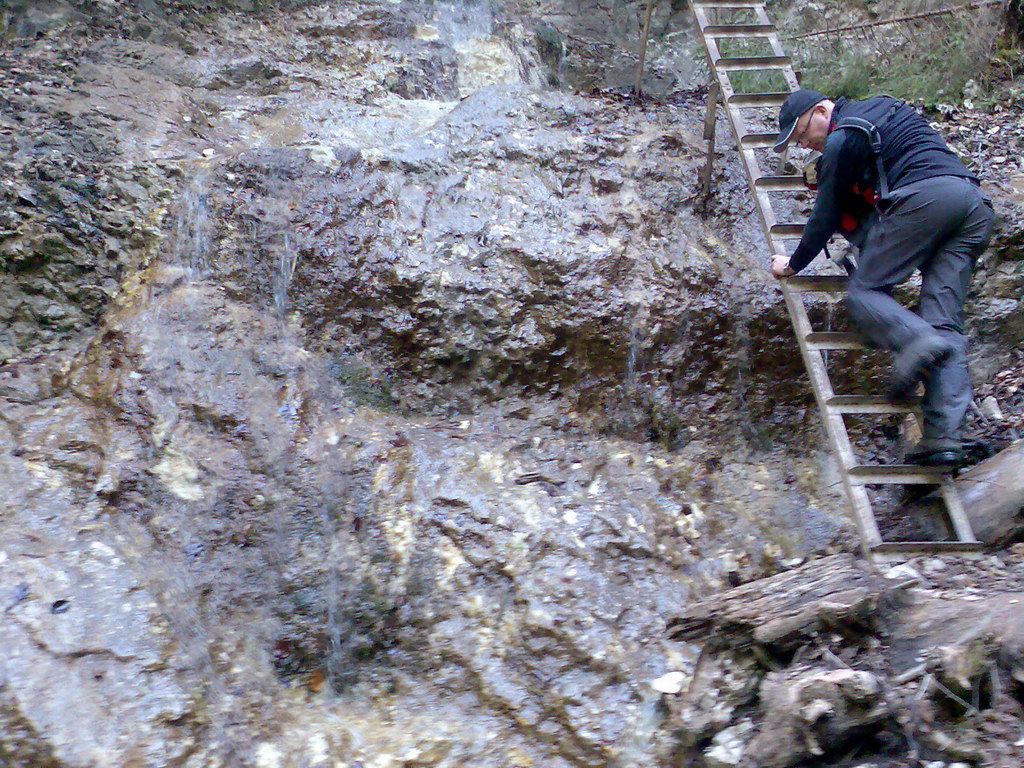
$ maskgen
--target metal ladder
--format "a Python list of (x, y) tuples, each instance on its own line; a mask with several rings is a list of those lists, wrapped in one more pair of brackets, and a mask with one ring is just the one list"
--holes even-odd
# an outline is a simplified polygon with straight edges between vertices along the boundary
[[(843, 419), (845, 414), (920, 414), (914, 399), (895, 405), (883, 397), (834, 393), (823, 351), (866, 348), (857, 334), (814, 331), (802, 297), (807, 293), (843, 293), (847, 277), (838, 275), (792, 276), (779, 282), (809, 377), (862, 542), (865, 556), (876, 562), (896, 560), (923, 553), (956, 553), (970, 556), (981, 552), (983, 545), (976, 540), (951, 477), (940, 470), (912, 465), (859, 465)], [(800, 87), (789, 57), (785, 53), (762, 0), (694, 0), (690, 3), (707, 52), (712, 79), (709, 90), (705, 136), (709, 143), (708, 159), (701, 180), (708, 194), (714, 150), (714, 132), (717, 102), (721, 99), (733, 131), (768, 244), (774, 253), (790, 252), (783, 242), (800, 239), (804, 222), (778, 222), (768, 193), (806, 190), (802, 176), (762, 173), (755, 150), (773, 147), (776, 133), (748, 132), (742, 111), (779, 108), (790, 92)], [(868, 485), (937, 485), (956, 539), (950, 541), (886, 542), (882, 539), (867, 491)], [(788, 89), (782, 92), (737, 93), (730, 79), (730, 72), (780, 72)], [(771, 47), (772, 54), (753, 56), (722, 56), (718, 40), (723, 39), (760, 39)], [(716, 23), (719, 10), (739, 11), (756, 19), (749, 23)]]

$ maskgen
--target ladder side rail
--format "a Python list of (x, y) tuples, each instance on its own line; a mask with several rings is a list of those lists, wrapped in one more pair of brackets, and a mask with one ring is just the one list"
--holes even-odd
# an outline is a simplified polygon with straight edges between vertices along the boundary
[[(791, 66), (786, 69), (782, 70), (787, 83), (791, 91), (797, 90), (801, 87), (795, 71)], [(776, 56), (783, 56), (787, 55), (777, 33), (766, 36)], [(760, 23), (765, 24), (772, 23), (763, 4), (754, 9)]]
[[(760, 200), (758, 194), (765, 195), (756, 185), (757, 179), (767, 175), (763, 172), (752, 147), (746, 147), (742, 138), (748, 134), (740, 109), (731, 104), (729, 99), (736, 94), (727, 72), (716, 68), (716, 61), (722, 57), (716, 40), (703, 35), (704, 28), (712, 25), (705, 9), (694, 5), (693, 10), (704, 43), (710, 71), (719, 83), (720, 97), (731, 126), (736, 144), (740, 152), (749, 187), (754, 195), (757, 209), (765, 235), (773, 252), (781, 252), (773, 241), (770, 230), (779, 222), (767, 196)], [(794, 71), (788, 65), (781, 71), (792, 90), (798, 87)], [(761, 6), (759, 13), (762, 17), (762, 23), (770, 23)], [(776, 37), (773, 47), (781, 51), (781, 46)]]
[(948, 516), (958, 540), (964, 542), (975, 542), (976, 538), (969, 520), (964, 509), (958, 492), (954, 486), (951, 479), (946, 479), (943, 483), (941, 489), (941, 495), (946, 507)]
[(852, 482), (848, 469), (857, 463), (842, 415), (828, 410), (826, 403), (834, 394), (825, 363), (820, 351), (810, 349), (803, 339), (812, 328), (800, 293), (792, 290), (783, 281), (781, 287), (819, 411), (822, 416), (827, 436), (837, 462), (844, 489), (853, 511), (856, 524), (860, 533), (866, 556), (870, 556), (871, 548), (883, 543), (865, 487)]
[[(742, 118), (737, 109), (730, 107), (728, 100), (735, 92), (727, 73), (716, 68), (716, 61), (722, 57), (717, 43), (712, 39), (707, 38), (702, 35), (708, 57), (709, 68), (719, 84), (720, 96), (733, 132), (734, 138), (741, 155), (742, 163), (748, 179), (749, 188), (754, 189), (754, 180), (762, 175), (754, 150), (743, 146), (741, 137), (747, 133)], [(777, 223), (774, 212), (769, 204), (767, 212), (758, 200), (754, 200), (766, 237), (771, 227)], [(698, 21), (698, 26), (702, 29), (709, 24), (705, 10), (694, 5), (693, 9)]]

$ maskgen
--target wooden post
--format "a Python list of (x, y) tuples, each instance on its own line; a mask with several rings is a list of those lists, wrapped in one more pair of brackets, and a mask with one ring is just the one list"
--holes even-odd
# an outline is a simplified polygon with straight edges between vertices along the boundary
[(635, 81), (635, 94), (639, 96), (641, 93), (641, 83), (643, 72), (649, 34), (649, 30), (653, 12), (658, 0), (649, 0), (641, 37), (641, 43)]
[(702, 204), (706, 205), (711, 196), (711, 178), (713, 167), (715, 148), (715, 134), (717, 110), (717, 106), (720, 96), (720, 84), (714, 79), (709, 86), (707, 99), (705, 124), (704, 129), (704, 138), (708, 143), (706, 162), (700, 177), (700, 190)]
[(775, 171), (777, 175), (784, 175), (786, 172), (786, 168), (789, 158), (790, 147), (788, 145), (781, 154), (780, 154), (776, 162)]

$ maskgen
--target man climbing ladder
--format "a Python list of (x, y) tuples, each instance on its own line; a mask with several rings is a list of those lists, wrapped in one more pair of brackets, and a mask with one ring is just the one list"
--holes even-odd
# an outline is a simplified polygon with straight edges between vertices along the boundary
[[(813, 260), (834, 233), (845, 228), (843, 215), (857, 214), (860, 246), (857, 270), (849, 279), (846, 301), (850, 318), (869, 341), (896, 353), (889, 396), (895, 400), (907, 397), (919, 382), (924, 381), (922, 438), (905, 461), (928, 466), (953, 467), (961, 461), (961, 428), (971, 397), (963, 329), (963, 305), (975, 263), (988, 244), (994, 217), (991, 204), (975, 177), (948, 148), (941, 138), (913, 108), (886, 95), (853, 102), (842, 98), (832, 101), (819, 92), (803, 89), (791, 93), (780, 109), (778, 137), (774, 149), (781, 153), (791, 144), (823, 152), (818, 165), (818, 197), (793, 255), (774, 254), (771, 271), (780, 280), (799, 272)], [(890, 296), (894, 287), (908, 280), (916, 269), (923, 275), (918, 312), (911, 312)]]
[[(979, 555), (983, 547), (975, 537), (957, 489), (944, 465), (952, 456), (921, 456), (928, 464), (879, 464), (862, 461), (844, 423), (847, 416), (919, 413), (914, 398), (894, 400), (866, 393), (835, 391), (829, 373), (829, 351), (863, 349), (862, 335), (815, 329), (804, 298), (808, 295), (846, 292), (848, 277), (834, 274), (793, 275), (779, 281), (796, 340), (836, 463), (843, 487), (866, 554), (874, 563), (895, 560), (917, 553), (954, 552), (970, 558)], [(782, 133), (762, 133), (762, 109), (777, 110), (802, 88), (762, 0), (691, 0), (692, 11), (707, 53), (712, 82), (709, 92), (706, 129), (713, 129), (717, 103), (724, 107), (769, 249), (779, 277), (789, 275), (783, 240), (804, 240), (805, 222), (779, 220), (772, 198), (805, 191), (803, 176), (778, 174), (762, 168), (761, 152), (780, 143), (804, 139), (804, 131), (822, 131), (822, 116), (812, 113), (825, 99), (821, 95), (787, 110)], [(949, 521), (949, 539), (934, 541), (885, 541), (874, 514), (869, 486), (916, 486), (936, 487)], [(887, 157), (881, 134), (867, 117), (881, 123), (894, 116), (902, 118), (891, 106), (880, 115), (862, 115), (860, 127), (876, 160), (885, 170), (874, 179), (899, 184), (881, 197), (907, 195), (919, 184), (929, 185), (949, 176), (920, 177), (911, 183), (903, 176), (915, 168), (913, 151), (889, 146), (888, 151), (906, 152), (908, 163), (901, 171)], [(941, 350), (928, 357), (928, 365), (908, 364), (899, 390), (913, 385), (928, 368), (937, 369), (958, 356)], [(867, 316), (877, 312), (878, 297), (891, 300), (886, 289), (900, 280), (884, 276), (869, 284), (870, 269), (863, 269), (860, 278), (865, 290), (878, 294), (864, 304)], [(768, 74), (785, 83), (785, 90), (769, 92), (737, 90), (734, 74), (751, 72), (758, 83)], [(885, 235), (885, 225), (869, 226), (879, 217), (873, 195), (858, 208), (865, 215), (859, 234)], [(721, 43), (738, 39), (746, 50), (756, 43), (761, 55), (724, 55)], [(710, 191), (713, 140), (709, 140), (709, 158), (700, 182), (706, 193)], [(820, 141), (823, 149), (831, 132), (841, 136), (851, 131), (833, 129), (830, 112)], [(914, 199), (892, 203), (886, 211), (903, 206), (907, 215), (920, 206)], [(962, 291), (954, 299), (953, 326), (958, 330)], [(946, 340), (946, 330), (933, 332), (931, 323), (921, 318), (928, 332)], [(953, 181), (966, 190), (973, 182), (960, 178)], [(856, 167), (836, 162), (836, 170), (852, 170)], [(946, 385), (951, 381), (942, 370), (938, 378)], [(922, 264), (935, 252), (917, 256)], [(891, 346), (909, 345), (901, 338)]]

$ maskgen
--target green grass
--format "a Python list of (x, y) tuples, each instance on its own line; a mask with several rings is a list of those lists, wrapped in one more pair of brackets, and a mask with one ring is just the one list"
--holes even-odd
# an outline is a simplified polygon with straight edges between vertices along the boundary
[[(793, 54), (804, 85), (830, 95), (856, 99), (879, 93), (889, 93), (897, 97), (925, 103), (962, 103), (967, 88), (967, 96), (991, 89), (992, 70), (990, 62), (997, 52), (1001, 27), (998, 11), (982, 9), (974, 13), (964, 13), (846, 33), (838, 37), (816, 37), (794, 41)], [(907, 13), (922, 9), (918, 4), (907, 8)], [(978, 86), (968, 86), (972, 79)]]

